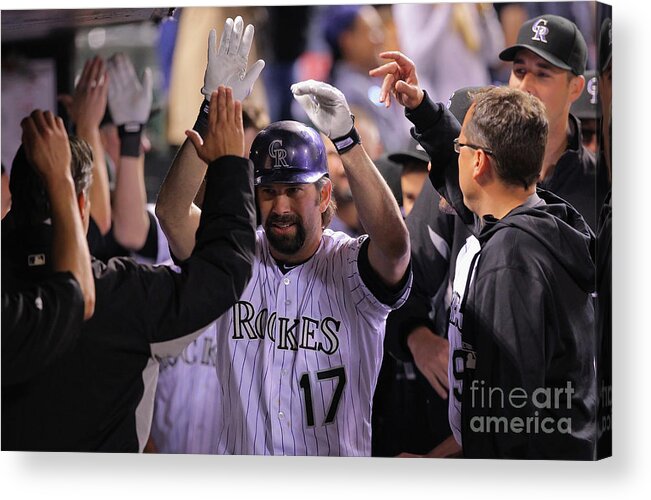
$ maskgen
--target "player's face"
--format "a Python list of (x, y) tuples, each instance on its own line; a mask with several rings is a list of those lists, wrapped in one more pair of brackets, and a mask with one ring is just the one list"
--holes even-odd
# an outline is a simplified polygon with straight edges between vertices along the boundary
[(545, 104), (546, 113), (552, 130), (557, 123), (566, 123), (571, 104), (578, 98), (583, 87), (584, 79), (573, 75), (567, 71), (556, 67), (544, 59), (527, 49), (521, 49), (516, 53), (509, 82), (509, 87), (518, 89), (538, 97)]
[(420, 193), (426, 180), (428, 175), (426, 171), (412, 171), (401, 176), (401, 186), (403, 198), (403, 206), (406, 217), (412, 210), (416, 199)]
[(323, 201), (314, 184), (272, 184), (260, 186), (257, 191), (259, 207), (263, 226), (268, 240), (272, 249), (272, 255), (279, 260), (286, 263), (296, 263), (306, 261), (317, 249), (321, 238), (321, 207)]

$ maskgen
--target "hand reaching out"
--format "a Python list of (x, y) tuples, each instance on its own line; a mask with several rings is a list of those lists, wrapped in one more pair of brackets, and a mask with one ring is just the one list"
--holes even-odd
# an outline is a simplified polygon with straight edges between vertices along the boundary
[(247, 70), (248, 59), (254, 36), (254, 27), (250, 23), (243, 32), (243, 19), (238, 15), (234, 22), (230, 17), (226, 20), (218, 49), (216, 45), (216, 32), (213, 28), (209, 33), (208, 50), (208, 61), (204, 77), (204, 84), (201, 91), (209, 102), (212, 94), (220, 86), (231, 87), (234, 99), (242, 101), (250, 94), (253, 86), (265, 65), (264, 60), (258, 60)]
[(136, 73), (130, 58), (122, 53), (117, 53), (108, 60), (108, 69), (111, 80), (111, 84), (109, 88), (108, 102), (114, 125), (141, 126), (147, 123), (150, 114), (152, 102), (152, 75), (149, 67), (144, 70), (141, 82)]
[(75, 88), (73, 95), (63, 94), (59, 97), (72, 121), (76, 126), (78, 130), (98, 129), (106, 110), (109, 81), (104, 61), (98, 56), (86, 61), (86, 62)]
[(392, 94), (399, 104), (409, 109), (414, 109), (422, 102), (424, 95), (423, 90), (419, 87), (415, 64), (407, 57), (399, 51), (389, 51), (380, 53), (380, 57), (392, 61), (369, 71), (369, 75), (375, 77), (384, 77), (380, 95), (380, 102), (384, 102), (386, 107), (390, 107)]
[(333, 140), (348, 134), (353, 127), (353, 118), (345, 97), (340, 90), (326, 83), (313, 80), (308, 80), (291, 85), (291, 90), (295, 98), (303, 108), (314, 125), (322, 132)]
[(30, 115), (21, 121), (22, 132), (22, 142), (24, 146), (27, 159), (43, 177), (47, 185), (58, 179), (68, 178), (72, 181), (70, 169), (71, 159), (71, 152), (67, 133), (61, 117), (56, 117), (49, 111), (34, 110)]
[(199, 157), (205, 162), (209, 164), (213, 161), (223, 156), (230, 155), (244, 157), (244, 134), (241, 102), (233, 99), (233, 91), (230, 87), (219, 86), (216, 92), (212, 93), (209, 110), (208, 121), (208, 127), (204, 139), (194, 130), (187, 130), (186, 135), (194, 146)]

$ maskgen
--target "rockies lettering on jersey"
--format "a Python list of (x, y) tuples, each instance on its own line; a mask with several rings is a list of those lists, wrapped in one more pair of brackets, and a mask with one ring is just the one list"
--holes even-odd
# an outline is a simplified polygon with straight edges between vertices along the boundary
[(218, 435), (217, 454), (371, 456), (371, 405), (383, 353), (383, 341), (386, 319), (392, 307), (399, 307), (409, 294), (409, 285), (399, 301), (391, 307), (379, 302), (362, 281), (357, 264), (359, 250), (366, 237), (353, 239), (342, 233), (325, 230), (318, 250), (308, 261), (283, 273), (272, 257), (263, 229), (258, 229), (256, 258), (251, 280), (237, 303), (213, 324), (217, 346), (216, 378), (221, 402), (214, 424)]
[(181, 355), (172, 357), (164, 357), (160, 359), (160, 371), (157, 383), (151, 432), (151, 436), (157, 449), (161, 453), (217, 454), (217, 441), (218, 435), (215, 424), (221, 407), (220, 395), (215, 375), (216, 357), (215, 329), (208, 327), (201, 335), (185, 348)]
[[(341, 326), (341, 321), (331, 317), (327, 317), (321, 320), (317, 320), (306, 316), (296, 319), (278, 316), (275, 312), (269, 317), (267, 309), (263, 309), (256, 314), (254, 305), (247, 302), (240, 301), (233, 308), (233, 340), (263, 340), (266, 334), (272, 342), (277, 343), (277, 348), (294, 350), (303, 349), (318, 350), (330, 355), (335, 353), (339, 346), (337, 334)], [(324, 342), (316, 341), (315, 336), (319, 331)]]

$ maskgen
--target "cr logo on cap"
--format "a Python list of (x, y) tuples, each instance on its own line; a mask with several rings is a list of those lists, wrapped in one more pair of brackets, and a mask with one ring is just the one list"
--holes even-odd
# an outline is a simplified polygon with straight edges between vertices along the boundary
[(590, 101), (590, 104), (596, 104), (597, 102), (598, 87), (597, 86), (597, 79), (598, 78), (594, 77), (588, 81), (587, 86), (587, 91), (590, 95), (591, 97)]
[(531, 40), (535, 41), (539, 41), (547, 44), (546, 36), (549, 32), (549, 30), (546, 26), (548, 22), (544, 19), (540, 19), (534, 23), (531, 30), (535, 33)]
[(269, 148), (269, 156), (274, 158), (275, 162), (272, 168), (289, 167), (285, 159), (287, 156), (287, 151), (281, 147), (282, 145), (282, 140), (276, 139), (270, 143)]

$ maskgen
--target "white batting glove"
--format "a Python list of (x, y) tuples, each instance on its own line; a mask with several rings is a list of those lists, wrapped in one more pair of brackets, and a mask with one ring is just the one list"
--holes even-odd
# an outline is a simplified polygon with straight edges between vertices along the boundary
[(210, 101), (211, 94), (221, 85), (231, 87), (233, 91), (233, 99), (243, 101), (251, 92), (254, 84), (266, 63), (261, 59), (252, 65), (247, 72), (248, 59), (254, 36), (254, 27), (250, 23), (243, 31), (243, 19), (238, 15), (234, 22), (230, 17), (226, 20), (218, 49), (216, 45), (216, 32), (213, 28), (209, 33), (208, 50), (208, 61), (204, 77), (204, 85), (201, 91), (207, 101)]
[(123, 125), (128, 129), (143, 125), (148, 121), (152, 103), (152, 74), (149, 68), (145, 69), (141, 83), (136, 74), (131, 60), (124, 53), (117, 53), (108, 60), (109, 87), (108, 102), (110, 112), (115, 125)]
[(303, 108), (314, 125), (331, 139), (340, 153), (347, 151), (355, 145), (361, 142), (354, 126), (354, 119), (344, 95), (340, 90), (326, 83), (313, 80), (308, 80), (291, 85), (291, 90), (295, 98)]

